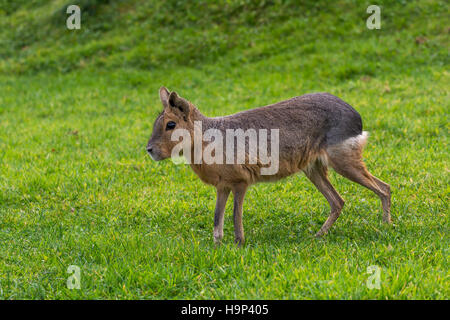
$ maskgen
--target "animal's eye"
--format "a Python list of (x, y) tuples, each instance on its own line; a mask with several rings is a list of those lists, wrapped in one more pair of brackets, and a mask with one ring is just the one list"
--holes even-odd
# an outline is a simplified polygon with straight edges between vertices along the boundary
[(171, 121), (169, 121), (166, 125), (166, 130), (171, 130), (175, 128), (176, 124), (175, 122)]

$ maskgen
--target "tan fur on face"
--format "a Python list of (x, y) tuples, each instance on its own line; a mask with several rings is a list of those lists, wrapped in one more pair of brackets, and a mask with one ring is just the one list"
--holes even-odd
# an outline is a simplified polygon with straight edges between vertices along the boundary
[[(173, 93), (169, 95), (167, 89), (161, 87), (160, 96), (164, 106), (164, 111), (159, 115), (154, 124), (152, 135), (147, 146), (151, 146), (153, 155), (152, 156), (156, 156), (157, 160), (163, 160), (171, 157), (173, 148), (180, 142), (178, 141), (172, 141), (171, 137), (174, 129), (184, 129), (188, 131), (192, 138), (194, 133), (194, 121), (198, 119), (199, 112), (196, 109), (192, 104), (179, 97), (175, 94), (175, 98), (173, 100), (174, 105), (169, 104), (169, 99), (173, 94)], [(176, 127), (172, 130), (166, 130), (167, 123), (171, 122), (171, 121), (176, 123)]]

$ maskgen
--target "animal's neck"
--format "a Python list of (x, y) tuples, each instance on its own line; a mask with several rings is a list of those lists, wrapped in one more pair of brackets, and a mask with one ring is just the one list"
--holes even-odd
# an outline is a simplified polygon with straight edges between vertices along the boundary
[(193, 107), (191, 111), (191, 116), (189, 117), (193, 120), (191, 121), (208, 121), (208, 119), (211, 119), (205, 116), (195, 107)]
[(204, 115), (196, 108), (194, 107), (192, 110), (191, 120), (195, 123), (196, 121), (201, 123), (202, 131), (202, 133), (207, 130), (211, 128), (220, 128), (220, 121), (216, 118), (211, 118)]
[[(191, 136), (191, 150), (190, 159), (188, 159), (192, 166), (197, 167), (197, 165), (195, 165), (194, 156), (196, 152), (195, 145), (196, 141), (200, 147), (202, 152), (203, 152), (204, 143), (203, 139), (203, 135), (207, 130), (212, 128), (221, 130), (222, 125), (218, 118), (211, 118), (204, 115), (196, 108), (194, 106), (191, 110), (190, 118), (194, 125), (194, 129), (190, 132)], [(197, 131), (200, 129), (202, 131)]]

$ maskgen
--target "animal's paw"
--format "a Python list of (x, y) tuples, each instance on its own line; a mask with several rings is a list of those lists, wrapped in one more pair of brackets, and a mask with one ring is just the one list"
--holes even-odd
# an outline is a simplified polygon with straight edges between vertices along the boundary
[(245, 241), (243, 238), (235, 238), (235, 241), (234, 241), (237, 246), (238, 247), (242, 247)]
[(320, 238), (326, 234), (328, 232), (322, 229), (321, 229), (315, 234), (315, 238)]
[(221, 245), (222, 243), (222, 237), (214, 237), (214, 243), (216, 247)]

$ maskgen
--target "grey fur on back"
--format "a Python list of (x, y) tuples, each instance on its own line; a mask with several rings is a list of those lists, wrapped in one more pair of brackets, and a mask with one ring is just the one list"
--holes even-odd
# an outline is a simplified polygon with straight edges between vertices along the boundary
[(282, 149), (299, 147), (308, 141), (317, 147), (324, 148), (340, 143), (349, 138), (362, 134), (362, 121), (358, 112), (348, 104), (339, 98), (329, 93), (313, 93), (296, 97), (270, 105), (244, 111), (228, 116), (212, 118), (205, 118), (203, 130), (210, 128), (216, 128), (220, 130), (237, 129), (280, 129), (280, 140)]

